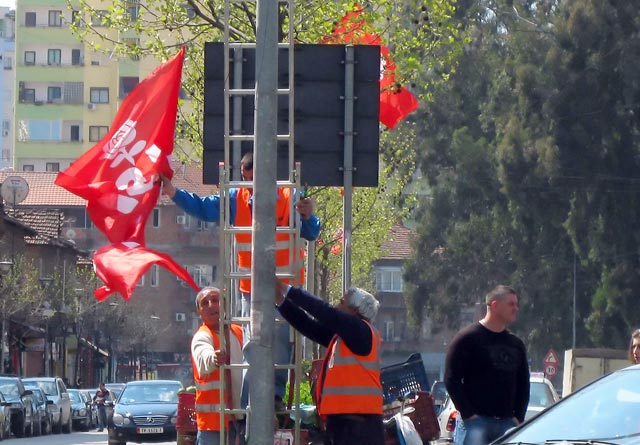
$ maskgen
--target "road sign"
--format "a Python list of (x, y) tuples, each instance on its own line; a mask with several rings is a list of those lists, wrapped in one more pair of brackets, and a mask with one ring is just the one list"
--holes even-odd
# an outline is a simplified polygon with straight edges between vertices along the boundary
[(545, 375), (548, 377), (552, 377), (556, 375), (557, 373), (557, 368), (553, 365), (546, 365), (545, 368)]
[(550, 349), (545, 356), (545, 357), (543, 361), (544, 365), (547, 365), (556, 366), (559, 364), (559, 360), (557, 355), (553, 349)]

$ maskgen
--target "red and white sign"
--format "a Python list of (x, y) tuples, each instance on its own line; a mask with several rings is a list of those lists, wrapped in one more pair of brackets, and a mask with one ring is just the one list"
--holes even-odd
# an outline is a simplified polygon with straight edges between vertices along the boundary
[(549, 377), (552, 377), (556, 375), (557, 373), (557, 367), (553, 365), (546, 365), (545, 368), (545, 375)]
[(553, 349), (550, 349), (545, 356), (543, 363), (546, 365), (556, 366), (559, 364), (559, 360), (557, 355)]

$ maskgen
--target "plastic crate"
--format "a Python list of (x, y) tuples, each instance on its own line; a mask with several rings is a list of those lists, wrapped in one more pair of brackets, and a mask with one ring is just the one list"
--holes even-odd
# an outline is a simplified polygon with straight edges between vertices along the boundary
[(186, 392), (178, 393), (178, 407), (176, 423), (176, 430), (178, 431), (178, 435), (197, 431), (195, 408), (195, 393)]
[[(434, 406), (433, 398), (429, 392), (419, 391), (415, 399), (408, 401), (405, 405), (405, 412), (409, 407), (414, 409), (405, 415), (411, 419), (423, 443), (436, 440), (440, 437), (440, 430)], [(393, 428), (385, 428), (385, 445), (399, 445), (400, 443), (395, 425)], [(400, 411), (400, 406), (384, 410), (384, 417), (388, 419)]]
[(425, 369), (420, 354), (416, 353), (411, 355), (407, 361), (381, 368), (381, 382), (383, 390), (383, 404), (387, 405), (395, 401), (401, 396), (408, 392), (429, 391), (430, 389)]

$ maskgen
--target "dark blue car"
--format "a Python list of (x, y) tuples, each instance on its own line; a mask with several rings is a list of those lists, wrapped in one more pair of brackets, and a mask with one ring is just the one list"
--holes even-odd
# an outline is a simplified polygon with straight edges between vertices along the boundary
[(181, 382), (169, 380), (147, 380), (128, 382), (121, 394), (114, 408), (113, 417), (108, 427), (109, 445), (123, 445), (127, 442), (143, 443), (148, 442), (164, 442), (176, 440), (176, 426), (178, 403), (178, 392), (182, 387)]

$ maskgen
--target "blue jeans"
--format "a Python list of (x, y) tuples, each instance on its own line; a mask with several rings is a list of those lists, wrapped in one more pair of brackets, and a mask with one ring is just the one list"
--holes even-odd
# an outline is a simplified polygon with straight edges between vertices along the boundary
[(455, 427), (453, 435), (453, 445), (463, 445), (466, 433), (466, 429), (463, 421), (459, 413), (456, 418)]
[(103, 404), (98, 404), (97, 407), (98, 421), (98, 425), (99, 429), (102, 429), (107, 428), (107, 421), (106, 406)]
[(196, 445), (220, 445), (220, 431), (202, 431), (198, 430), (196, 438)]
[(513, 418), (497, 418), (486, 416), (477, 416), (479, 417), (464, 419), (463, 421), (466, 431), (464, 436), (463, 445), (486, 445), (492, 442), (496, 439), (504, 434), (509, 429), (517, 425)]
[[(290, 364), (291, 362), (293, 347), (290, 341), (290, 325), (287, 323), (277, 322), (275, 328), (275, 342), (273, 352), (273, 356), (275, 364)], [(284, 397), (288, 380), (288, 369), (275, 370), (275, 396), (281, 399)], [(251, 374), (251, 369), (247, 369), (244, 373), (241, 397), (241, 405), (244, 409), (248, 406), (249, 398), (249, 389)], [(250, 338), (250, 327), (248, 324), (243, 327), (243, 336), (244, 343), (243, 348), (245, 363), (249, 362), (250, 352), (250, 348), (247, 348)], [(241, 309), (241, 317), (250, 317), (250, 295), (242, 292)], [(276, 310), (276, 318), (283, 319)]]

